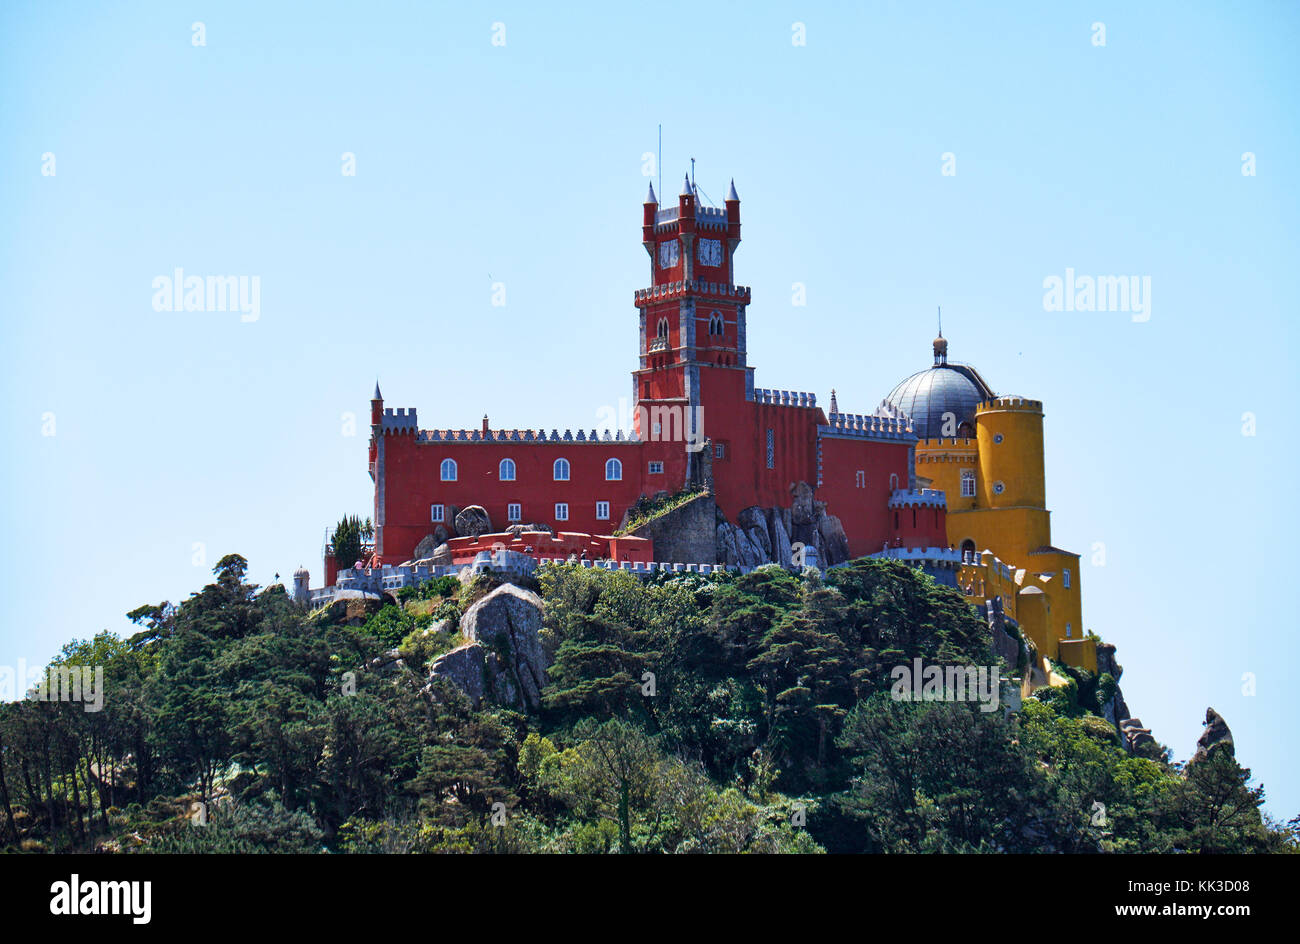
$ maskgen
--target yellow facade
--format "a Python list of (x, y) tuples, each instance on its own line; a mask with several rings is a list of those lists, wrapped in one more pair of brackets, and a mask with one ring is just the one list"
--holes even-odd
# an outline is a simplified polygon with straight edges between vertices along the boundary
[[(1096, 639), (1085, 635), (1081, 611), (1079, 555), (1052, 546), (1046, 496), (1043, 445), (1043, 412), (1041, 402), (1017, 397), (999, 397), (980, 403), (975, 411), (975, 436), (965, 438), (920, 440), (916, 450), (917, 485), (944, 490), (947, 497), (947, 533), (952, 548), (962, 551), (964, 562), (957, 579), (967, 594), (978, 599), (1001, 598), (1006, 615), (1016, 620), (1027, 639), (1032, 640), (1040, 656), (1096, 672)], [(1046, 682), (1046, 665), (1037, 666)]]

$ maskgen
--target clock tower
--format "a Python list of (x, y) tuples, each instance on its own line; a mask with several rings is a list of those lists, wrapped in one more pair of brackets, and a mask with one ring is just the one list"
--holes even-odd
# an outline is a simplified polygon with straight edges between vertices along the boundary
[[(661, 208), (651, 184), (643, 209), (642, 243), (649, 257), (651, 272), (650, 286), (635, 293), (635, 304), (639, 311), (639, 363), (633, 375), (636, 428), (641, 440), (686, 443), (687, 484), (698, 484), (703, 470), (698, 458), (706, 440), (717, 442), (728, 416), (736, 417), (753, 395), (753, 373), (746, 361), (746, 312), (751, 290), (734, 283), (734, 256), (741, 240), (740, 201), (732, 182), (723, 208), (701, 205), (698, 190), (687, 177), (675, 207)], [(724, 444), (716, 458), (726, 458)], [(680, 433), (672, 421), (680, 419)]]

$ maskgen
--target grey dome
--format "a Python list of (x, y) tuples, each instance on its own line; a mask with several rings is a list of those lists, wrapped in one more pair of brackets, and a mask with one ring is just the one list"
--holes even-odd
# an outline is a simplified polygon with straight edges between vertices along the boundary
[(912, 421), (914, 433), (921, 439), (941, 438), (945, 412), (954, 414), (957, 428), (969, 423), (969, 429), (956, 432), (958, 437), (974, 435), (975, 408), (979, 403), (994, 398), (993, 392), (974, 369), (963, 365), (954, 365), (941, 362), (930, 368), (914, 374), (899, 383), (886, 398), (887, 403), (906, 414)]

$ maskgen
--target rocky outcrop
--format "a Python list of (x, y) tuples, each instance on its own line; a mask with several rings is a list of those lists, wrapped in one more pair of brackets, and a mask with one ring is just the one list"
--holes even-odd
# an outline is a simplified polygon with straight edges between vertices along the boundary
[(1216, 749), (1226, 750), (1229, 756), (1235, 756), (1235, 749), (1232, 734), (1225, 720), (1211, 707), (1207, 709), (1203, 732), (1197, 742), (1197, 749), (1190, 762), (1198, 762), (1208, 759), (1212, 751)]
[[(711, 564), (716, 562), (715, 504), (711, 496), (704, 494), (656, 517), (631, 532), (635, 536), (649, 538), (653, 543), (656, 561)], [(628, 519), (625, 515), (624, 526)]]
[(476, 538), (482, 534), (492, 532), (491, 520), (485, 508), (477, 505), (470, 505), (461, 510), (455, 515), (454, 522), (457, 534), (462, 537), (469, 536)]
[(385, 605), (385, 600), (378, 594), (366, 591), (350, 590), (340, 590), (335, 592), (334, 598), (325, 610), (324, 617), (327, 621), (353, 626), (360, 626)]
[(536, 711), (541, 705), (541, 690), (546, 683), (547, 660), (541, 644), (542, 602), (535, 594), (511, 584), (504, 584), (470, 607), (460, 622), (461, 633), (470, 642), (436, 659), (430, 667), (430, 680), (438, 676), (452, 681), (477, 702), (486, 698), (498, 704)]
[(438, 565), (449, 565), (453, 563), (453, 557), (448, 543), (443, 543), (434, 549), (433, 553), (430, 559), (433, 564)]
[(787, 567), (792, 566), (792, 545), (801, 544), (813, 550), (807, 557), (827, 566), (842, 563), (850, 559), (848, 538), (839, 517), (827, 513), (827, 504), (816, 500), (811, 486), (802, 481), (791, 484), (791, 504), (789, 508), (752, 506), (741, 510), (734, 525), (718, 509), (715, 522), (715, 554), (717, 563), (754, 567), (766, 563), (775, 563)]
[(430, 666), (429, 678), (424, 690), (427, 694), (431, 689), (434, 678), (443, 678), (456, 685), (477, 705), (483, 701), (485, 693), (485, 649), (480, 643), (469, 643), (453, 649), (434, 660)]
[(1141, 720), (1137, 718), (1126, 718), (1119, 723), (1119, 730), (1125, 747), (1132, 753), (1145, 744), (1156, 744), (1155, 740), (1151, 733), (1150, 729), (1143, 726)]

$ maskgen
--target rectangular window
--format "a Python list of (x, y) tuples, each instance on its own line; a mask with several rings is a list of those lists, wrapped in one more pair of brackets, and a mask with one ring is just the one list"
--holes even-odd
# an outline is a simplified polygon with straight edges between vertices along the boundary
[(963, 470), (961, 474), (961, 497), (974, 497), (976, 493), (976, 483), (974, 471), (968, 470)]
[(608, 520), (610, 516), (610, 506), (608, 502), (596, 502), (596, 518), (599, 520)]
[(774, 430), (770, 428), (766, 430), (766, 468), (770, 469), (774, 469), (774, 460), (775, 456), (774, 451)]
[(444, 506), (443, 504), (431, 504), (431, 522), (443, 522), (445, 513)]
[(1071, 575), (1069, 570), (1065, 569), (1063, 572), (1064, 577), (1063, 582), (1064, 588), (1069, 589), (1071, 585)]
[(714, 458), (719, 459), (724, 459), (726, 454), (726, 448), (724, 443), (716, 443), (714, 447)]
[(660, 461), (650, 461), (648, 464), (648, 474), (663, 474), (663, 463)]
[(555, 503), (555, 520), (560, 521), (568, 521), (568, 503)]
[(855, 474), (855, 486), (858, 488), (865, 488), (866, 485), (865, 470), (858, 470)]
[(507, 507), (507, 513), (508, 521), (513, 522), (520, 522), (522, 519), (521, 504), (517, 503), (509, 503)]
[(1067, 621), (1066, 630), (1066, 638), (1072, 638), (1072, 624)]

